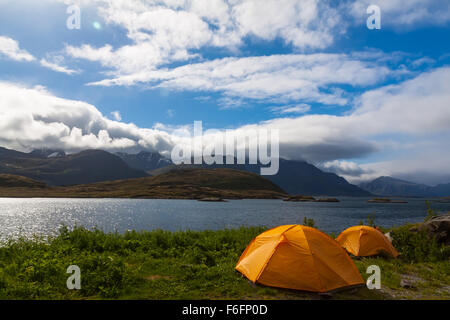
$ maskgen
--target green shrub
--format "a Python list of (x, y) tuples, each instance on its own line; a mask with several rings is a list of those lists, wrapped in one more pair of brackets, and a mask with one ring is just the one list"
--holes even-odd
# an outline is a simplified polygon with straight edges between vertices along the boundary
[(394, 247), (398, 250), (401, 255), (400, 258), (406, 261), (411, 262), (438, 261), (446, 260), (450, 258), (450, 248), (443, 245), (439, 245), (435, 240), (429, 238), (425, 231), (417, 231), (413, 232), (409, 230), (415, 225), (406, 225), (393, 229), (391, 232)]
[(310, 218), (304, 217), (303, 221), (303, 225), (311, 227), (315, 227), (315, 223), (314, 219)]
[(427, 221), (436, 216), (437, 216), (436, 212), (431, 208), (431, 203), (429, 201), (425, 201), (427, 209), (427, 216), (425, 217), (425, 221)]

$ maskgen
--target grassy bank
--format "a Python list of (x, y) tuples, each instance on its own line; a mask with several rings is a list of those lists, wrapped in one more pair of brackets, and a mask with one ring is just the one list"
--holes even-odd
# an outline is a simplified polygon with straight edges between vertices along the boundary
[[(162, 231), (117, 233), (104, 233), (98, 230), (90, 231), (80, 228), (70, 230), (63, 228), (58, 236), (51, 239), (17, 240), (2, 244), (0, 248), (0, 299), (102, 299), (106, 298), (125, 299), (316, 299), (318, 295), (252, 285), (233, 270), (240, 255), (252, 238), (263, 232), (264, 228), (243, 228), (232, 230), (190, 232), (170, 232)], [(354, 261), (365, 279), (367, 266), (374, 264), (381, 266), (383, 290), (369, 290), (365, 287), (332, 295), (338, 299), (382, 299), (399, 298), (450, 299), (450, 270), (449, 251), (427, 239), (424, 234), (413, 234), (408, 231), (409, 225), (393, 230), (395, 245), (402, 255), (401, 259), (365, 258)], [(66, 283), (68, 276), (66, 270), (69, 265), (78, 265), (81, 270), (82, 290), (67, 290)], [(401, 278), (414, 279), (414, 288), (406, 289), (400, 286)]]

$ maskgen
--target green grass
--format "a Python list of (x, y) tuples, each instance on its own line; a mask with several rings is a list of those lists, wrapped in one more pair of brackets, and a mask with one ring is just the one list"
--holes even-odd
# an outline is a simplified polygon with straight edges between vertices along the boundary
[[(233, 269), (242, 252), (251, 240), (266, 229), (254, 227), (229, 230), (172, 232), (164, 231), (129, 232), (122, 234), (77, 228), (73, 230), (62, 228), (58, 236), (45, 241), (38, 238), (30, 240), (21, 239), (7, 242), (0, 246), (0, 299), (318, 299), (318, 295), (253, 285)], [(400, 259), (366, 258), (354, 260), (365, 280), (367, 267), (372, 264), (379, 265), (382, 271), (383, 291), (369, 290), (365, 287), (335, 294), (333, 298), (340, 299), (432, 298), (450, 299), (449, 292), (445, 288), (450, 286), (450, 264), (446, 251), (435, 250), (435, 243), (408, 232), (405, 227), (393, 231), (399, 238), (397, 245), (400, 253), (407, 252)], [(66, 270), (69, 265), (78, 265), (81, 270), (82, 290), (67, 290), (66, 285), (67, 275)], [(421, 279), (415, 290), (407, 290), (400, 287), (401, 277), (407, 274)], [(421, 249), (417, 251), (409, 246), (417, 246), (419, 242)]]

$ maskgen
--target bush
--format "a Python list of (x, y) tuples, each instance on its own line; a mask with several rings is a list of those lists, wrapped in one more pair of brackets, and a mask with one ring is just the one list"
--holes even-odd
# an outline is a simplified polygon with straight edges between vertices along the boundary
[(315, 227), (315, 223), (314, 219), (310, 218), (304, 217), (303, 221), (303, 225), (311, 227), (315, 228), (313, 227)]
[(413, 232), (409, 230), (415, 225), (406, 225), (393, 229), (391, 232), (394, 247), (399, 251), (401, 259), (409, 262), (440, 261), (450, 259), (450, 248), (439, 244), (433, 239), (429, 238), (425, 231), (417, 231)]
[(81, 294), (85, 296), (89, 296), (98, 294), (102, 297), (107, 298), (113, 298), (118, 296), (123, 288), (129, 283), (133, 283), (133, 274), (127, 271), (124, 263), (120, 257), (116, 257), (109, 255), (85, 255), (73, 262), (80, 267), (82, 274), (82, 283)]
[(427, 209), (427, 216), (425, 218), (425, 222), (438, 215), (436, 213), (431, 207), (431, 205), (429, 201), (425, 201)]

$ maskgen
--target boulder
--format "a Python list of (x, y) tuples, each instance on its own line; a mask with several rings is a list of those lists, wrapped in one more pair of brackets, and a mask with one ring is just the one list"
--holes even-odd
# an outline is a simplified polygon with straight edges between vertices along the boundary
[(400, 282), (400, 286), (404, 288), (411, 289), (415, 288), (415, 281), (414, 281), (410, 279), (406, 279), (402, 278)]
[(411, 231), (420, 230), (418, 231), (423, 231), (427, 232), (428, 236), (437, 239), (438, 243), (442, 243), (446, 245), (450, 245), (450, 213), (446, 214), (437, 216), (431, 218), (417, 227), (412, 229)]

